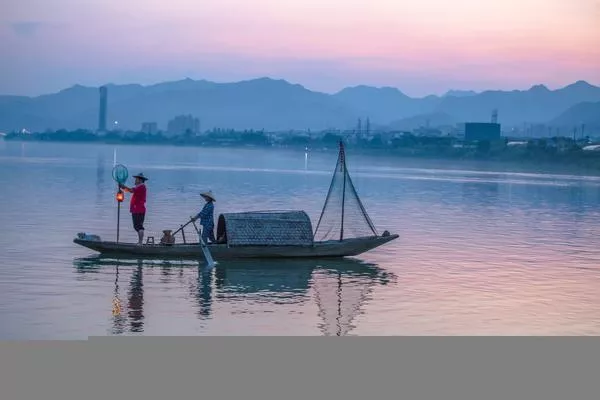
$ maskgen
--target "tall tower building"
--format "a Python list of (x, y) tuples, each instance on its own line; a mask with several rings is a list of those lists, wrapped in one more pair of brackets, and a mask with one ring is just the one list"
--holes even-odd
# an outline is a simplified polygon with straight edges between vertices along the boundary
[(496, 124), (498, 123), (498, 110), (496, 109), (495, 108), (492, 112), (492, 114), (491, 123)]
[(107, 115), (107, 86), (103, 86), (99, 88), (100, 95), (99, 120), (98, 131), (106, 131)]

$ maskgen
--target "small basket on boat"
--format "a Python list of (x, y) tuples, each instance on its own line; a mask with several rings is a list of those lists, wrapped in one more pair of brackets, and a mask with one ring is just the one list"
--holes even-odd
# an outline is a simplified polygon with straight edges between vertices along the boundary
[(163, 230), (163, 236), (160, 241), (160, 244), (165, 245), (173, 245), (175, 242), (175, 238), (172, 234), (172, 230)]

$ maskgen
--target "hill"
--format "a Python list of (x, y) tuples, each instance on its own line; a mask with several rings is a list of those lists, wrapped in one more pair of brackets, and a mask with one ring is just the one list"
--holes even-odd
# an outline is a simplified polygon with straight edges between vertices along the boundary
[(331, 96), (342, 103), (358, 112), (360, 116), (368, 116), (371, 120), (382, 124), (386, 124), (396, 119), (408, 117), (433, 111), (433, 110), (440, 100), (437, 96), (430, 96), (423, 98), (412, 98), (406, 95), (396, 88), (388, 87), (377, 88), (362, 85), (357, 87), (346, 88)]
[(549, 122), (550, 125), (562, 128), (572, 129), (574, 127), (580, 128), (583, 123), (586, 127), (595, 130), (600, 130), (600, 102), (583, 102), (571, 107)]
[[(293, 128), (306, 129), (323, 129), (331, 127), (345, 127), (354, 124), (356, 113), (325, 94), (310, 91), (299, 85), (294, 85), (282, 80), (263, 78), (233, 83), (215, 83), (188, 79), (148, 86), (134, 85), (108, 85), (108, 121), (119, 121), (119, 126), (125, 129), (140, 129), (141, 122), (152, 121), (157, 122), (161, 128), (166, 128), (168, 120), (179, 114), (192, 114), (200, 118), (203, 129), (215, 127), (238, 129), (257, 129), (280, 130)], [(25, 127), (30, 130), (96, 128), (98, 123), (98, 109), (99, 99), (98, 88), (77, 85), (57, 93), (33, 98), (16, 98), (0, 97), (0, 130), (11, 130)]]
[(486, 91), (479, 93), (467, 91), (450, 91), (441, 97), (429, 96), (422, 98), (412, 98), (393, 88), (377, 88), (362, 86), (344, 89), (333, 96), (345, 104), (359, 111), (363, 115), (369, 115), (373, 121), (384, 124), (400, 119), (425, 114), (447, 115), (457, 121), (468, 122), (479, 122), (490, 121), (493, 109), (499, 109), (499, 122), (506, 126), (516, 126), (526, 123), (544, 123), (575, 104), (586, 101), (600, 101), (600, 88), (583, 81), (578, 82), (556, 90), (549, 90), (545, 85), (536, 85), (527, 90), (499, 91)]
[(449, 91), (445, 93), (443, 97), (465, 97), (477, 95), (477, 92), (470, 90), (449, 90)]
[(536, 85), (525, 91), (486, 91), (474, 96), (462, 97), (445, 97), (438, 105), (434, 111), (445, 113), (460, 121), (490, 121), (492, 109), (498, 109), (499, 115), (499, 122), (506, 126), (513, 126), (525, 123), (544, 123), (578, 103), (588, 101), (600, 101), (600, 88), (583, 81), (579, 81), (571, 85), (553, 91), (542, 85)]
[(450, 126), (455, 126), (458, 122), (454, 118), (447, 114), (443, 113), (429, 113), (425, 114), (421, 114), (397, 120), (389, 124), (389, 129), (396, 130), (409, 131), (423, 127), (429, 126), (433, 127)]
[[(122, 85), (108, 84), (108, 121), (118, 121), (121, 128), (135, 130), (140, 129), (142, 122), (157, 122), (160, 129), (165, 129), (169, 120), (179, 114), (191, 114), (201, 119), (201, 129), (221, 128), (281, 130), (296, 129), (354, 129), (358, 118), (369, 118), (373, 126), (408, 125), (429, 119), (431, 126), (435, 126), (436, 116), (443, 116), (442, 122), (490, 121), (492, 109), (498, 109), (500, 122), (506, 127), (518, 126), (524, 123), (546, 123), (577, 104), (600, 101), (600, 88), (583, 81), (579, 81), (560, 89), (550, 91), (545, 85), (536, 85), (527, 90), (473, 92), (469, 91), (453, 90), (441, 96), (411, 97), (392, 87), (372, 87), (364, 85), (346, 88), (332, 95), (309, 90), (300, 85), (268, 78), (260, 78), (241, 82), (223, 83), (188, 79), (145, 86), (136, 84)], [(54, 93), (35, 97), (13, 96), (0, 96), (0, 132), (25, 128), (35, 132), (50, 129), (95, 129), (98, 124), (98, 88), (77, 85)], [(409, 118), (402, 124), (398, 121)]]

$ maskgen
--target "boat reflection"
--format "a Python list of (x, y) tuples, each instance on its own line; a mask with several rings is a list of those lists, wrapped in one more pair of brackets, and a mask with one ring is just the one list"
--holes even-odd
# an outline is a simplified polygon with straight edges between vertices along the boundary
[[(121, 305), (119, 312), (114, 312), (111, 333), (118, 335), (126, 332), (139, 333), (144, 331), (144, 291), (143, 276), (145, 270), (157, 268), (161, 270), (158, 282), (153, 281), (153, 287), (167, 277), (191, 294), (198, 319), (207, 320), (214, 318), (213, 309), (219, 305), (243, 303), (259, 307), (266, 305), (301, 305), (313, 301), (317, 306), (321, 322), (317, 325), (323, 335), (344, 336), (354, 328), (353, 322), (360, 313), (375, 287), (387, 284), (395, 279), (394, 275), (374, 265), (353, 259), (295, 260), (275, 260), (235, 261), (219, 263), (215, 268), (207, 269), (203, 261), (193, 261), (117, 259), (99, 255), (74, 260), (77, 273), (93, 273), (105, 268), (115, 268), (115, 293), (113, 302)], [(119, 302), (119, 277), (128, 270), (129, 282), (126, 306)], [(147, 278), (154, 279), (154, 275), (146, 274)], [(190, 276), (190, 269), (195, 272)], [(128, 313), (123, 313), (125, 307)]]

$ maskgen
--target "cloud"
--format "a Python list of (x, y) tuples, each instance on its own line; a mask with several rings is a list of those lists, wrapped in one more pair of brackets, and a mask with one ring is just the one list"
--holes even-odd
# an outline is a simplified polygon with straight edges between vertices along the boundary
[(20, 21), (18, 22), (14, 22), (10, 24), (10, 27), (14, 33), (16, 35), (20, 37), (32, 37), (36, 35), (43, 30), (58, 28), (62, 26), (62, 24), (45, 22), (41, 21)]
[(39, 30), (43, 24), (42, 22), (18, 22), (10, 24), (14, 33), (19, 36), (29, 37), (35, 35)]

